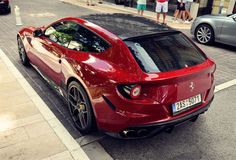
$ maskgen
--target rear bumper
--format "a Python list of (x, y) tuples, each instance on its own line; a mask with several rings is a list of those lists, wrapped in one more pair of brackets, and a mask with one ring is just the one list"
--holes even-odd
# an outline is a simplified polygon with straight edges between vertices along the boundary
[[(161, 122), (152, 124), (136, 126), (129, 127), (124, 130), (124, 131), (117, 133), (106, 133), (109, 135), (117, 138), (126, 139), (130, 139), (145, 138), (153, 136), (163, 131), (167, 131), (171, 130), (176, 126), (190, 120), (193, 120), (198, 117), (198, 115), (202, 114), (207, 111), (210, 106), (211, 102), (213, 101), (214, 97), (213, 97), (209, 103), (203, 107), (198, 110), (194, 112), (183, 116), (177, 119)], [(126, 134), (130, 131), (132, 131), (132, 133), (130, 134)]]

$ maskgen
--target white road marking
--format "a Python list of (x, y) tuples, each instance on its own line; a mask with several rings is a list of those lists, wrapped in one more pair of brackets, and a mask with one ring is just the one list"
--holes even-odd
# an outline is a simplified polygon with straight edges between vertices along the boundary
[(9, 59), (4, 52), (0, 49), (0, 55), (3, 61), (7, 66), (9, 71), (15, 76), (18, 81), (32, 101), (33, 101), (43, 117), (49, 124), (62, 142), (66, 147), (74, 159), (75, 160), (89, 160), (88, 156), (86, 154), (79, 144), (76, 141), (65, 128), (48, 107), (45, 103), (30, 85)]
[(226, 82), (222, 84), (216, 86), (215, 89), (214, 93), (216, 93), (222, 90), (230, 87), (234, 85), (236, 85), (236, 79), (233, 79), (233, 80)]

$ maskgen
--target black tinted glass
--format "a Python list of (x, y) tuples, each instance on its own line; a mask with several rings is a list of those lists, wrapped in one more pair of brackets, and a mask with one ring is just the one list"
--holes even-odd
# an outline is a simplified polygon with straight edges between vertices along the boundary
[(164, 72), (171, 71), (193, 66), (199, 64), (203, 63), (206, 59), (206, 57), (194, 46), (193, 46), (191, 42), (180, 33), (176, 34), (171, 34), (167, 36), (156, 36), (145, 38), (133, 38), (135, 39), (125, 41), (131, 52), (138, 63), (142, 70), (148, 73), (157, 72)]
[(69, 48), (75, 44), (77, 43), (78, 44), (82, 47), (83, 51), (99, 53), (100, 52), (102, 52), (109, 48), (109, 44), (95, 34), (89, 30), (83, 27), (79, 26), (79, 27), (78, 31), (74, 34), (73, 39), (73, 45), (72, 43), (68, 46)]

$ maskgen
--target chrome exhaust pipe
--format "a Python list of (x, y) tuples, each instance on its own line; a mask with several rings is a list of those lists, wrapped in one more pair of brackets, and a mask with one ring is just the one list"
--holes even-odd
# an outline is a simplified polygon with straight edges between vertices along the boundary
[(141, 129), (137, 131), (137, 136), (140, 137), (144, 137), (148, 135), (149, 133), (150, 132), (146, 129)]
[(125, 137), (129, 138), (129, 137), (133, 138), (137, 136), (136, 131), (134, 130), (125, 130), (122, 132)]

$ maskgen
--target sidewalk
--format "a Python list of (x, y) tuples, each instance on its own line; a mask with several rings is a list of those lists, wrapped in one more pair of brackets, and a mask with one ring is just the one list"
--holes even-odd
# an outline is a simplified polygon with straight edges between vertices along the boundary
[(87, 156), (81, 148), (51, 111), (48, 107), (31, 87), (25, 79), (6, 56), (0, 48), (0, 159), (3, 160), (88, 160)]
[[(85, 8), (90, 9), (104, 13), (119, 13), (132, 14), (137, 15), (137, 10), (134, 8), (129, 7), (125, 7), (122, 5), (118, 5), (111, 3), (107, 2), (103, 2), (103, 4), (98, 4), (98, 1), (94, 1), (92, 2), (96, 5), (94, 6), (87, 6), (86, 1), (87, 0), (59, 0), (62, 2), (71, 4), (80, 6)], [(167, 16), (166, 19), (167, 25), (174, 28), (179, 29), (188, 29), (188, 31), (191, 27), (191, 22), (190, 24), (178, 23), (173, 23), (173, 17), (171, 16)], [(154, 20), (156, 20), (156, 12), (146, 11), (144, 13), (144, 17)], [(160, 20), (162, 20), (162, 14), (160, 17)]]

